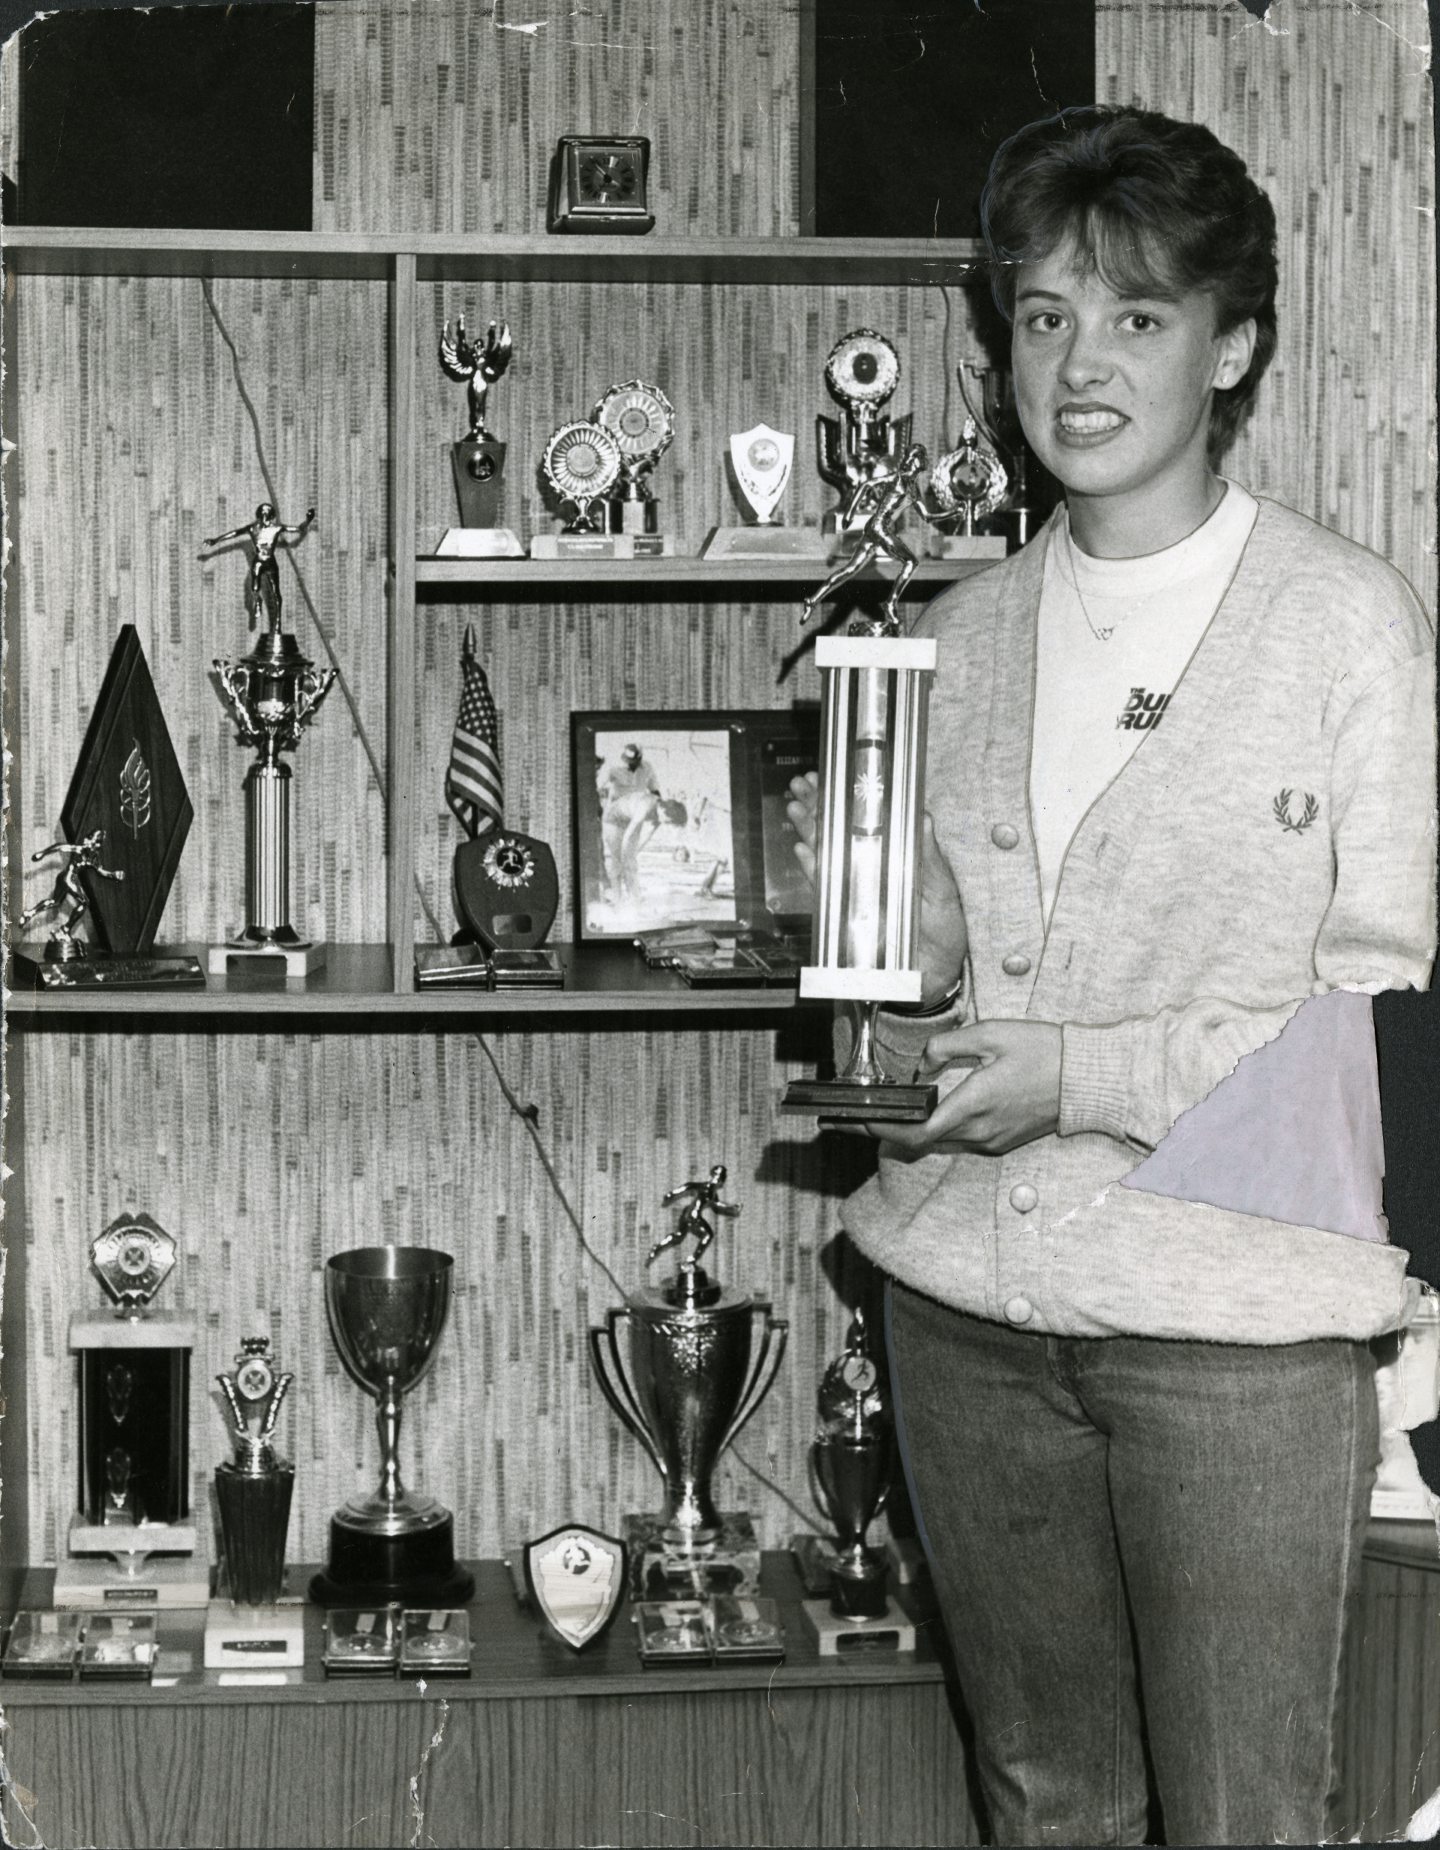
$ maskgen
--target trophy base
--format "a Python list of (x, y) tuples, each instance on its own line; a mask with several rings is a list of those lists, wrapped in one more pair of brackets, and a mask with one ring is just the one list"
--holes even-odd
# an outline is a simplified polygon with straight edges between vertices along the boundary
[(663, 1513), (634, 1513), (623, 1518), (622, 1535), (628, 1558), (631, 1597), (650, 1600), (692, 1599), (723, 1595), (749, 1596), (759, 1593), (760, 1550), (752, 1519), (746, 1511), (721, 1512), (721, 1531), (709, 1542), (688, 1548), (676, 1541)]
[(483, 528), (454, 527), (447, 529), (436, 548), (434, 557), (467, 559), (524, 558), (524, 550), (514, 532), (505, 528)]
[(67, 1559), (57, 1563), (52, 1599), (55, 1609), (90, 1611), (109, 1610), (126, 1611), (169, 1610), (204, 1607), (210, 1598), (210, 1573), (206, 1560), (187, 1555), (138, 1559), (133, 1573), (109, 1559)]
[(1008, 544), (1004, 534), (978, 535), (937, 535), (932, 538), (929, 557), (940, 559), (960, 560), (975, 559), (1000, 559), (1007, 556)]
[(674, 556), (676, 552), (675, 537), (667, 534), (603, 533), (563, 533), (536, 535), (530, 542), (530, 558), (538, 560), (588, 559), (607, 559), (624, 560)]
[(298, 1603), (290, 1605), (236, 1605), (226, 1598), (209, 1601), (205, 1627), (203, 1664), (206, 1669), (245, 1671), (260, 1674), (279, 1669), (302, 1667), (304, 1662), (304, 1608)]
[(840, 1120), (904, 1123), (925, 1122), (933, 1112), (938, 1098), (938, 1087), (932, 1083), (903, 1083), (863, 1084), (840, 1080), (792, 1080), (779, 1107), (782, 1112)]
[(92, 952), (81, 958), (52, 960), (38, 947), (15, 949), (12, 954), (12, 984), (17, 987), (56, 989), (81, 989), (142, 990), (156, 988), (204, 988), (206, 979), (198, 959), (187, 955), (166, 956)]
[(372, 1607), (397, 1603), (414, 1607), (454, 1607), (467, 1603), (474, 1591), (474, 1576), (454, 1559), (453, 1519), (448, 1512), (434, 1525), (414, 1532), (390, 1535), (366, 1531), (347, 1520), (343, 1511), (331, 1517), (329, 1566), (310, 1582), (310, 1599), (323, 1606)]
[(809, 529), (757, 524), (749, 526), (733, 527), (716, 526), (702, 549), (702, 558), (724, 561), (764, 561), (786, 559), (811, 559), (823, 561), (829, 557), (830, 545), (819, 533)]
[(246, 939), (238, 939), (224, 944), (211, 946), (208, 952), (208, 971), (213, 976), (225, 976), (231, 959), (256, 959), (283, 960), (285, 977), (289, 978), (307, 976), (322, 966), (326, 959), (326, 947), (323, 943), (285, 942), (259, 942)]
[(819, 1656), (850, 1656), (870, 1653), (885, 1654), (913, 1653), (916, 1647), (916, 1627), (892, 1596), (882, 1617), (869, 1618), (840, 1617), (834, 1613), (828, 1600), (807, 1600), (801, 1603), (805, 1621), (814, 1636)]

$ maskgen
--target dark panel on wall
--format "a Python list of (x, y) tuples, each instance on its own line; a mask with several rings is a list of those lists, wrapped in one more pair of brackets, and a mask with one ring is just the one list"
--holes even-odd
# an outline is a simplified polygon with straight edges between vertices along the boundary
[(1064, 106), (1095, 102), (1095, 17), (1093, 0), (990, 0), (983, 7), (956, 0), (815, 0), (813, 112), (814, 158), (814, 221), (801, 229), (820, 236), (978, 237), (978, 194), (996, 145), (1024, 124)]
[(244, 7), (68, 12), (32, 23), (21, 40), (19, 184), (19, 221), (33, 224), (307, 230), (311, 224), (315, 12), (312, 6), (253, 4)]

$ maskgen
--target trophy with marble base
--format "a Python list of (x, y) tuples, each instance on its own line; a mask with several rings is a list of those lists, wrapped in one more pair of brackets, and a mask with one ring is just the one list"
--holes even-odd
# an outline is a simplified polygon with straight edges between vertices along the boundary
[(521, 557), (524, 552), (514, 532), (497, 524), (502, 501), (506, 444), (485, 426), (484, 412), (488, 391), (509, 367), (513, 349), (508, 325), (490, 323), (484, 345), (467, 337), (463, 315), (456, 320), (454, 333), (446, 322), (439, 343), (439, 363), (448, 378), (467, 385), (468, 428), (466, 434), (449, 447), (461, 525), (445, 530), (435, 556), (475, 559)]
[(659, 527), (658, 504), (648, 478), (674, 438), (675, 409), (661, 390), (636, 378), (609, 388), (592, 410), (592, 422), (612, 435), (620, 454), (620, 476), (606, 494), (606, 520), (610, 534), (634, 536), (637, 556), (658, 555), (671, 550)]
[(148, 1310), (149, 1303), (175, 1265), (174, 1239), (146, 1214), (118, 1218), (91, 1243), (92, 1268), (117, 1309), (111, 1314), (77, 1314), (70, 1326), (70, 1345), (79, 1363), (80, 1506), (69, 1528), (69, 1558), (57, 1563), (53, 1595), (56, 1608), (125, 1610), (204, 1606), (209, 1596), (209, 1569), (201, 1551), (189, 1496), (189, 1381), (196, 1330), (190, 1318)]
[[(771, 1304), (724, 1288), (699, 1264), (716, 1232), (705, 1211), (727, 1218), (739, 1213), (738, 1205), (721, 1200), (727, 1170), (715, 1164), (706, 1180), (690, 1181), (666, 1193), (664, 1204), (687, 1203), (675, 1228), (653, 1246), (646, 1264), (691, 1236), (696, 1243), (666, 1287), (637, 1292), (590, 1331), (591, 1356), (601, 1388), (613, 1411), (644, 1447), (662, 1477), (665, 1502), (660, 1512), (626, 1515), (621, 1531), (629, 1554), (631, 1595), (646, 1599), (689, 1598), (758, 1592), (760, 1552), (752, 1521), (746, 1512), (721, 1512), (715, 1505), (710, 1482), (719, 1457), (751, 1417), (771, 1386), (783, 1356), (789, 1325), (773, 1317)], [(628, 1326), (628, 1365), (620, 1340), (620, 1324)]]
[(315, 520), (313, 508), (296, 527), (280, 522), (271, 503), (261, 503), (251, 524), (205, 541), (207, 549), (245, 537), (253, 546), (247, 601), (252, 611), (266, 617), (266, 629), (250, 654), (236, 662), (217, 658), (212, 664), (238, 726), (241, 742), (257, 748), (259, 755), (246, 776), (246, 923), (236, 937), (209, 950), (209, 973), (224, 976), (232, 958), (283, 958), (286, 977), (305, 976), (325, 962), (325, 946), (300, 937), (289, 917), (289, 869), (291, 768), (280, 755), (297, 749), (304, 729), (318, 710), (335, 679), (335, 669), (318, 670), (301, 651), (294, 635), (282, 630), (282, 604), (274, 548), (282, 537), (300, 538)]
[(860, 1650), (912, 1650), (915, 1642), (914, 1625), (889, 1593), (887, 1552), (865, 1545), (868, 1529), (889, 1498), (894, 1464), (893, 1421), (882, 1374), (868, 1351), (863, 1313), (855, 1312), (844, 1352), (826, 1369), (818, 1394), (819, 1425), (809, 1458), (815, 1494), (837, 1533), (833, 1546), (814, 1536), (797, 1537), (791, 1545), (808, 1592), (828, 1587), (829, 1599), (808, 1599), (802, 1607), (821, 1654), (841, 1655)]
[(858, 541), (865, 518), (856, 506), (856, 492), (863, 484), (882, 481), (898, 473), (901, 458), (910, 447), (911, 414), (891, 418), (883, 409), (895, 391), (901, 375), (900, 357), (890, 341), (873, 329), (861, 328), (843, 336), (828, 355), (824, 371), (828, 390), (843, 407), (843, 420), (821, 414), (816, 421), (818, 470), (823, 480), (841, 490), (841, 504), (822, 519), (822, 532), (831, 536), (830, 553), (843, 552)]
[(803, 602), (804, 623), (830, 593), (882, 555), (900, 564), (900, 574), (887, 590), (880, 618), (857, 617), (844, 637), (818, 637), (815, 656), (822, 678), (822, 732), (817, 813), (813, 963), (800, 969), (800, 998), (845, 1001), (854, 1013), (849, 1059), (835, 1080), (794, 1080), (787, 1089), (780, 1109), (828, 1118), (907, 1122), (926, 1120), (939, 1097), (936, 1085), (892, 1078), (880, 1061), (876, 1035), (878, 1012), (885, 1005), (915, 1006), (922, 998), (922, 973), (917, 964), (919, 920), (918, 885), (929, 690), (938, 659), (935, 640), (901, 635), (898, 601), (918, 563), (896, 534), (898, 519), (908, 505), (932, 520), (919, 501), (919, 476), (926, 459), (921, 446), (911, 446), (894, 477), (858, 486), (852, 502), (868, 510), (857, 551)]
[(452, 1514), (434, 1499), (407, 1491), (400, 1478), (398, 1451), (402, 1401), (430, 1369), (448, 1312), (453, 1268), (451, 1255), (419, 1247), (383, 1246), (344, 1251), (326, 1262), (325, 1299), (331, 1334), (346, 1370), (361, 1389), (375, 1398), (382, 1464), (379, 1486), (371, 1496), (352, 1499), (331, 1517), (328, 1566), (311, 1581), (311, 1598), (323, 1606), (362, 1608), (390, 1605), (449, 1608), (466, 1603), (474, 1589), (474, 1576), (455, 1561)]
[[(16, 924), (19, 932), (49, 914), (53, 931), (48, 943), (15, 945), (12, 976), (16, 983), (51, 989), (141, 989), (204, 986), (205, 976), (196, 957), (155, 952), (155, 939), (193, 817), (192, 807), (135, 626), (121, 627), (60, 817), (63, 838), (33, 852), (32, 863), (61, 857), (52, 891), (22, 913)], [(88, 939), (76, 929), (87, 918)]]
[(701, 553), (706, 559), (745, 561), (825, 558), (829, 551), (828, 543), (815, 531), (783, 526), (775, 514), (792, 472), (795, 437), (761, 424), (744, 433), (730, 435), (729, 454), (734, 481), (749, 510), (751, 519), (743, 526), (716, 526)]
[(210, 1603), (205, 1630), (205, 1667), (257, 1672), (303, 1665), (303, 1622), (298, 1603), (280, 1604), (285, 1587), (285, 1550), (295, 1473), (293, 1465), (279, 1457), (272, 1441), (279, 1410), (292, 1382), (290, 1373), (276, 1374), (267, 1336), (244, 1338), (232, 1373), (216, 1376), (231, 1417), (232, 1457), (218, 1465), (214, 1478), (222, 1543), (218, 1596)]
[(542, 476), (556, 498), (573, 509), (572, 519), (560, 534), (535, 534), (530, 543), (530, 556), (535, 559), (632, 558), (636, 556), (634, 534), (613, 534), (607, 530), (606, 497), (621, 475), (621, 451), (613, 435), (592, 420), (579, 420), (560, 427), (547, 442), (541, 463)]
[(982, 440), (974, 417), (966, 417), (959, 446), (938, 458), (931, 473), (930, 486), (935, 503), (945, 514), (961, 520), (961, 531), (954, 533), (937, 532), (931, 542), (931, 556), (948, 559), (1004, 558), (1008, 549), (1004, 534), (980, 531), (981, 525), (989, 520), (1004, 503), (1009, 485), (1006, 470), (994, 450)]

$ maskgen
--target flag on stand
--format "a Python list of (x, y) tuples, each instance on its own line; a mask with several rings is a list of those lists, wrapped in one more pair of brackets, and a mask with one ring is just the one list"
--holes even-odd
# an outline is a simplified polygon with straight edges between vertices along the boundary
[(445, 783), (446, 801), (471, 839), (503, 824), (504, 788), (498, 745), (498, 715), (487, 677), (476, 656), (474, 626), (467, 625), (461, 656), (462, 692)]

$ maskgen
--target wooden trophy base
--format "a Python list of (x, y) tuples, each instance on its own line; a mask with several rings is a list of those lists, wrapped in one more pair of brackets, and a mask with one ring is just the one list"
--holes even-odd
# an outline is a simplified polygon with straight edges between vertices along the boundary
[(866, 1121), (904, 1123), (925, 1122), (933, 1112), (939, 1095), (935, 1083), (905, 1083), (863, 1084), (840, 1080), (792, 1080), (779, 1107), (782, 1112), (848, 1121)]
[(305, 977), (324, 965), (326, 958), (326, 947), (323, 943), (291, 944), (242, 941), (210, 946), (208, 953), (207, 967), (211, 976), (225, 976), (231, 960), (266, 959), (272, 961), (283, 961), (285, 978)]
[(446, 530), (438, 545), (434, 556), (440, 558), (483, 559), (524, 557), (524, 550), (514, 532), (505, 528), (481, 528), (453, 527)]

